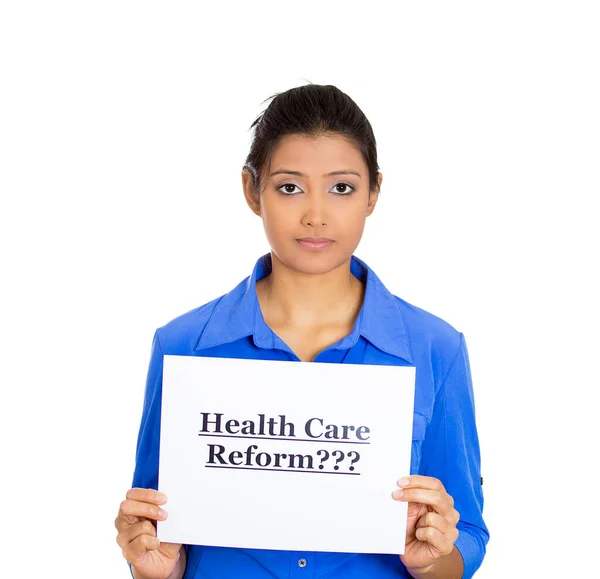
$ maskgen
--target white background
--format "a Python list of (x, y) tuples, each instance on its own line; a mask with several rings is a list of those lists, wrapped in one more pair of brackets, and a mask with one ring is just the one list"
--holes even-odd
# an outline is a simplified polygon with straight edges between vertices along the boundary
[(357, 251), (393, 293), (447, 320), (466, 335), (472, 364), (483, 465), (486, 519), (492, 535), (479, 578), (592, 576), (597, 570), (597, 413), (592, 398), (598, 391), (598, 195), (600, 191), (600, 24), (597, 3), (572, 1), (434, 2), (245, 2), (220, 4), (193, 2), (36, 2), (4, 1), (0, 10), (0, 177), (2, 412), (2, 576), (32, 577), (56, 571), (63, 577), (128, 577), (127, 568), (115, 540), (114, 517), (130, 483), (146, 372), (154, 328), (226, 292), (249, 274), (257, 258), (268, 251), (260, 220), (244, 205), (240, 173), (249, 145), (249, 127), (270, 95), (305, 83), (334, 84), (352, 97), (370, 119), (377, 139), (383, 180), (382, 195)]

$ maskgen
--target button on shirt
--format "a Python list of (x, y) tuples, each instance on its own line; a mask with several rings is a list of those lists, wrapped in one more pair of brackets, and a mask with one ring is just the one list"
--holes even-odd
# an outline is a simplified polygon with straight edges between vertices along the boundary
[[(452, 498), (461, 517), (458, 524), (459, 536), (455, 544), (464, 561), (464, 579), (470, 578), (481, 564), (489, 537), (482, 515), (483, 503), (480, 467), (480, 454), (475, 419), (474, 399), (467, 349), (463, 335), (443, 320), (392, 295), (365, 262), (352, 255), (351, 273), (366, 284), (364, 301), (351, 333), (319, 353), (313, 362), (416, 366), (416, 382), (410, 474), (420, 474), (439, 478)], [(291, 348), (266, 325), (257, 299), (256, 282), (271, 272), (271, 254), (266, 254), (257, 260), (251, 275), (228, 293), (173, 320), (156, 331), (153, 342), (137, 448), (133, 487), (157, 489), (163, 354), (230, 358), (301, 361)], [(187, 563), (184, 579), (201, 578), (349, 578), (368, 577), (372, 579), (410, 577), (398, 555), (284, 551), (186, 545)], [(396, 482), (390, 481), (390, 494)]]

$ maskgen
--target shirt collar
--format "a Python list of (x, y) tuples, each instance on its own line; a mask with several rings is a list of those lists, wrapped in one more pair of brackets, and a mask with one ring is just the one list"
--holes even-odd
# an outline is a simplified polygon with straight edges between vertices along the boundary
[[(256, 282), (272, 272), (271, 254), (267, 253), (258, 259), (251, 275), (219, 300), (196, 346), (196, 351), (235, 341), (252, 334), (255, 345), (264, 348), (273, 348), (276, 342), (276, 334), (266, 325), (259, 306), (256, 291)], [(347, 349), (352, 347), (361, 335), (379, 349), (413, 363), (408, 336), (397, 298), (391, 294), (369, 266), (360, 259), (353, 255), (350, 262), (351, 271), (358, 279), (366, 280), (366, 289), (363, 305), (351, 333), (334, 346), (339, 349)]]

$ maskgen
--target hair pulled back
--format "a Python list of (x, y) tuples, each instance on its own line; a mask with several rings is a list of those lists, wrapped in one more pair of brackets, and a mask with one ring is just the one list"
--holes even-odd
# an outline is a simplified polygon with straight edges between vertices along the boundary
[(270, 104), (256, 119), (249, 128), (254, 130), (250, 150), (243, 167), (251, 172), (256, 192), (261, 190), (261, 176), (264, 169), (270, 165), (273, 152), (278, 143), (284, 136), (294, 134), (316, 137), (331, 134), (337, 134), (347, 139), (358, 148), (369, 170), (369, 192), (374, 193), (377, 187), (377, 174), (379, 170), (377, 159), (376, 140), (370, 123), (362, 111), (349, 96), (333, 85), (323, 85), (310, 84), (293, 88), (281, 93), (276, 93), (262, 102), (271, 100)]

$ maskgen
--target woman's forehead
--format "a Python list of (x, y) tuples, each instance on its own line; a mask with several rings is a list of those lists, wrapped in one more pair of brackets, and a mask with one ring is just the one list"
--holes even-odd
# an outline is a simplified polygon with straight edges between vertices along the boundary
[[(273, 151), (269, 170), (275, 171), (282, 168), (289, 169), (295, 169), (288, 164), (320, 166), (318, 167), (341, 164), (348, 167), (335, 167), (331, 170), (356, 167), (364, 164), (361, 153), (354, 143), (342, 136), (334, 134), (316, 136), (296, 135), (287, 135), (280, 140)], [(279, 168), (279, 164), (287, 166)]]

